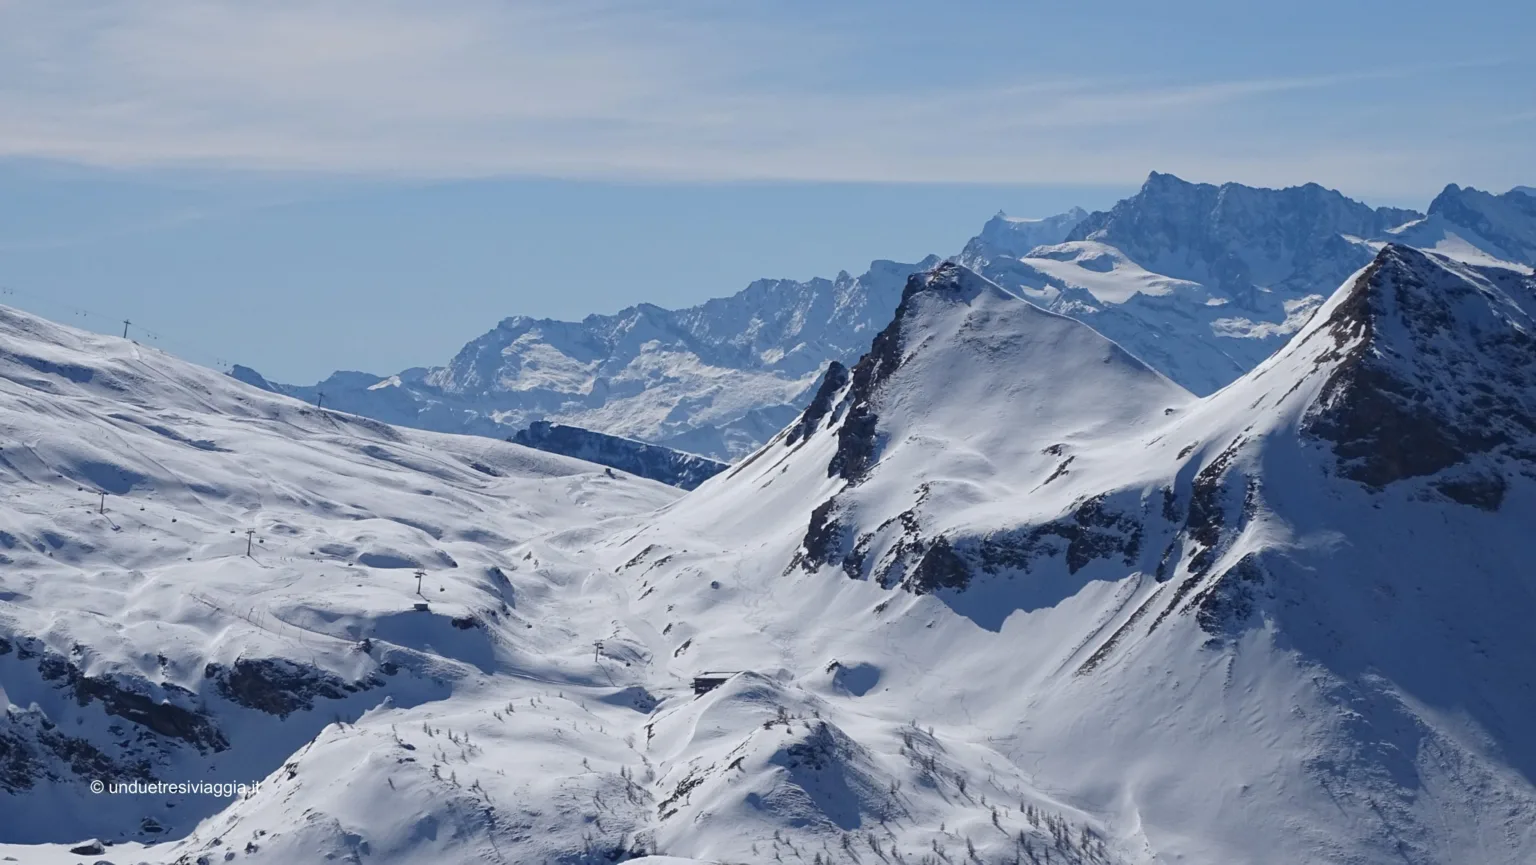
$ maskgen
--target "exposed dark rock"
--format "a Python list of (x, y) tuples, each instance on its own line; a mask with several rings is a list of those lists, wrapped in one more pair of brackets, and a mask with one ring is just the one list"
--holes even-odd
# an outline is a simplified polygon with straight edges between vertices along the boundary
[(622, 566), (619, 570), (626, 570), (643, 562), (648, 555), (659, 548), (657, 544), (649, 544)]
[(851, 579), (863, 579), (865, 564), (870, 546), (874, 538), (873, 533), (863, 533), (856, 541), (853, 547), (844, 557), (841, 564), (844, 573)]
[(969, 584), (971, 575), (969, 566), (952, 548), (947, 538), (940, 536), (933, 541), (922, 554), (905, 586), (915, 594), (925, 594), (940, 589), (964, 590)]
[(833, 516), (836, 505), (835, 497), (824, 502), (812, 511), (807, 531), (802, 543), (802, 547), (791, 563), (791, 567), (798, 565), (809, 572), (829, 563), (836, 557), (842, 541), (843, 527)]
[(1077, 457), (1071, 456), (1066, 459), (1042, 482), (1042, 486), (1050, 484), (1053, 481), (1067, 474), (1072, 463)]
[(1163, 490), (1162, 513), (1164, 519), (1171, 523), (1177, 523), (1184, 517), (1178, 505), (1177, 495), (1173, 489), (1170, 487)]
[(280, 658), (252, 659), (241, 658), (229, 668), (219, 664), (208, 664), (204, 671), (205, 678), (213, 680), (219, 694), (234, 703), (284, 718), (297, 711), (312, 709), (316, 698), (339, 699), (379, 686), (382, 682), (372, 678), (353, 683), (326, 671)]
[(1497, 511), (1502, 503), (1509, 485), (1502, 475), (1495, 473), (1488, 473), (1441, 479), (1433, 484), (1434, 488), (1448, 498), (1459, 503), (1490, 511)]
[(1191, 497), (1183, 534), (1197, 547), (1189, 563), (1190, 572), (1198, 576), (1202, 576), (1215, 561), (1226, 522), (1226, 513), (1223, 503), (1224, 477), (1245, 440), (1240, 439), (1231, 444), (1197, 474), (1192, 484)]
[(901, 366), (902, 325), (911, 309), (912, 298), (924, 290), (937, 290), (954, 283), (962, 269), (946, 262), (927, 274), (914, 274), (907, 282), (899, 305), (891, 322), (874, 337), (870, 349), (855, 365), (849, 377), (849, 389), (842, 403), (847, 406), (838, 434), (838, 448), (828, 466), (828, 477), (841, 477), (856, 484), (876, 459), (878, 448), (876, 427), (878, 419), (871, 403), (876, 388)]
[(149, 772), (149, 765), (141, 761), (125, 764), (114, 760), (87, 740), (67, 735), (36, 713), (7, 711), (0, 729), (0, 789), (12, 793), (20, 793), (30, 789), (40, 780), (65, 781), (50, 768), (62, 762), (76, 777), (108, 781), (133, 777), (145, 777)]
[(838, 447), (828, 466), (828, 477), (840, 477), (851, 482), (859, 482), (874, 461), (877, 453), (877, 417), (867, 404), (859, 403), (850, 408), (838, 430)]
[(786, 446), (792, 446), (809, 439), (811, 435), (831, 412), (834, 397), (849, 383), (850, 371), (841, 363), (835, 360), (830, 362), (815, 396), (790, 431), (785, 440)]
[(1007, 532), (994, 533), (981, 540), (978, 549), (982, 570), (994, 574), (1008, 567), (1029, 572), (1037, 558), (1064, 554), (1069, 572), (1074, 574), (1095, 560), (1120, 556), (1127, 565), (1133, 564), (1140, 552), (1143, 530), (1141, 522), (1133, 516), (1106, 508), (1103, 495), (1081, 501), (1068, 517), (1041, 525)]
[(1159, 595), (1162, 587), (1158, 591), (1154, 591), (1110, 637), (1076, 669), (1076, 675), (1086, 675), (1096, 669), (1147, 613)]
[(37, 669), (44, 680), (59, 682), (73, 695), (80, 707), (99, 701), (107, 713), (147, 728), (161, 735), (180, 740), (203, 750), (222, 751), (229, 747), (229, 743), (210, 717), (203, 712), (187, 708), (170, 701), (159, 701), (146, 692), (155, 688), (191, 703), (194, 694), (169, 683), (153, 686), (143, 680), (120, 677), (86, 676), (73, 662), (51, 651), (43, 651)]
[(785, 766), (792, 769), (805, 768), (820, 771), (837, 764), (847, 749), (825, 721), (817, 721), (810, 726), (809, 733), (803, 738), (790, 745), (777, 755), (775, 762), (780, 762)]
[(1256, 554), (1246, 555), (1193, 598), (1190, 603), (1200, 627), (1208, 633), (1218, 637), (1225, 636), (1253, 616), (1257, 602), (1257, 594), (1265, 581), (1265, 572)]
[[(1334, 341), (1318, 358), (1318, 364), (1338, 361), (1304, 427), (1309, 434), (1331, 443), (1343, 476), (1377, 489), (1403, 479), (1432, 475), (1466, 462), (1469, 455), (1500, 451), (1527, 460), (1536, 436), (1536, 336), (1532, 335), (1529, 309), (1536, 310), (1536, 278), (1493, 267), (1474, 272), (1489, 288), (1451, 272), (1420, 251), (1393, 245), (1386, 247), (1354, 283), (1321, 330), (1308, 337)], [(1502, 482), (1489, 482), (1468, 489), (1450, 480), (1451, 499), (1484, 508)]]

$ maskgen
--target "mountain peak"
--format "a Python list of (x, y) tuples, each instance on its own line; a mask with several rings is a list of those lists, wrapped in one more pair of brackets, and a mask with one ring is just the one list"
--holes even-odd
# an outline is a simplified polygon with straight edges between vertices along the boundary
[(1192, 187), (1206, 185), (1187, 181), (1173, 174), (1154, 171), (1150, 172), (1142, 187), (1143, 192), (1149, 189), (1165, 188)]
[[(944, 261), (929, 270), (914, 274), (909, 278), (902, 295), (903, 307), (918, 294), (929, 294), (948, 300), (967, 304), (982, 294), (989, 293), (1012, 299), (1019, 299), (964, 265), (951, 261)], [(901, 317), (902, 310), (898, 309), (897, 318)]]
[(968, 265), (982, 266), (986, 262), (998, 259), (1016, 259), (1024, 256), (1037, 247), (1055, 245), (1065, 240), (1070, 232), (1089, 215), (1081, 207), (1073, 207), (1066, 212), (1039, 218), (1025, 218), (1009, 216), (1003, 209), (985, 223), (980, 233), (969, 242), (959, 258)]
[[(1536, 196), (1515, 189), (1500, 196), (1473, 188), (1450, 184), (1429, 204), (1428, 215), (1435, 221), (1447, 224), (1461, 236), (1462, 241), (1498, 259), (1525, 264), (1536, 264)], [(1434, 238), (1414, 236), (1416, 245), (1431, 245)]]
[[(951, 437), (1000, 435), (1010, 441), (1000, 449), (1011, 450), (1035, 435), (1063, 436), (1101, 422), (1094, 398), (1083, 402), (1083, 394), (1100, 394), (1115, 404), (1116, 422), (1188, 399), (1188, 394), (1088, 326), (1045, 310), (1012, 294), (961, 264), (950, 261), (910, 277), (892, 321), (874, 337), (868, 352), (849, 370), (837, 364), (829, 367), (811, 404), (780, 442), (796, 448), (826, 429), (837, 439), (835, 451), (826, 465), (826, 475), (858, 485), (891, 448), (900, 448), (909, 437), (932, 442)], [(1009, 415), (1008, 419), (984, 430), (974, 426), (976, 413)], [(1018, 429), (1033, 422), (1033, 431), (1022, 436)]]
[(1285, 354), (1304, 353), (1327, 377), (1305, 419), (1304, 429), (1333, 445), (1341, 474), (1374, 488), (1409, 478), (1441, 475), (1435, 487), (1455, 500), (1496, 509), (1506, 486), (1503, 476), (1511, 466), (1529, 473), (1536, 463), (1536, 278), (1517, 270), (1468, 265), (1398, 244), (1388, 244), (1364, 270), (1334, 296)]

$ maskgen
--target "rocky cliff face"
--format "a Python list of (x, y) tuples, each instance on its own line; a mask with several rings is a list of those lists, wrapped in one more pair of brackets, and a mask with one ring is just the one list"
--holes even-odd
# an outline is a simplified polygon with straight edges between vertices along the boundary
[(1334, 344), (1318, 358), (1336, 365), (1305, 428), (1333, 445), (1342, 475), (1375, 487), (1410, 478), (1437, 476), (1435, 488), (1453, 500), (1497, 511), (1513, 473), (1536, 474), (1536, 277), (1513, 269), (1465, 265), (1396, 245), (1387, 247), (1354, 282), (1311, 339)]

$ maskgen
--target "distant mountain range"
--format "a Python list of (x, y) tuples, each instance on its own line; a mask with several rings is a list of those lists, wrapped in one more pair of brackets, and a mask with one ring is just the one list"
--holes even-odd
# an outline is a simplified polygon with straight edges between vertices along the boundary
[[(1517, 189), (1500, 196), (1452, 185), (1434, 199), (1427, 212), (1371, 207), (1314, 184), (1278, 190), (1192, 183), (1154, 172), (1139, 191), (1108, 211), (1089, 214), (1079, 209), (1039, 220), (996, 215), (953, 259), (1050, 310), (1085, 322), (1197, 395), (1214, 392), (1254, 367), (1299, 329), (1328, 293), (1390, 241), (1425, 248), (1467, 261), (1536, 263), (1536, 198)], [(916, 263), (876, 261), (859, 277), (843, 272), (832, 279), (758, 280), (734, 295), (676, 311), (645, 304), (573, 322), (515, 316), (468, 344), (446, 366), (405, 370), (389, 376), (343, 371), (307, 387), (272, 383), (243, 366), (235, 376), (277, 392), (389, 422), (426, 429), (506, 438), (540, 419), (728, 461), (749, 453), (788, 423), (808, 402), (828, 362), (852, 363), (895, 309), (906, 277), (940, 261), (931, 256)]]

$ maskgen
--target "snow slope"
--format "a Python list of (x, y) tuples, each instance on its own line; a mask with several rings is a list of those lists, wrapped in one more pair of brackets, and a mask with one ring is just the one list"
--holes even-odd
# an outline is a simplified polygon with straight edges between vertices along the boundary
[[(760, 451), (666, 509), (608, 556), (635, 591), (634, 609), (663, 626), (673, 671), (754, 670), (739, 687), (658, 716), (657, 742), (691, 733), (695, 756), (661, 775), (687, 800), (687, 828), (658, 830), (671, 852), (759, 862), (728, 827), (759, 837), (788, 812), (841, 863), (838, 838), (868, 831), (905, 855), (1000, 861), (1050, 846), (1054, 861), (1189, 862), (1526, 863), (1536, 854), (1536, 744), (1525, 721), (1536, 713), (1536, 679), (1522, 660), (1536, 652), (1536, 582), (1529, 526), (1536, 509), (1536, 280), (1517, 270), (1475, 267), (1390, 245), (1328, 299), (1283, 351), (1214, 396), (1197, 400), (1087, 328), (1045, 312), (952, 265), (910, 282), (895, 321), (853, 370), (834, 370), (801, 419)], [(837, 797), (763, 754), (761, 729), (724, 713), (747, 698), (781, 703), (826, 742), (822, 773), (842, 780)], [(1069, 827), (1052, 838), (1034, 831), (1043, 812)]]
[(984, 250), (990, 254), (1022, 257), (1036, 247), (1053, 245), (1063, 242), (1077, 225), (1089, 215), (1081, 208), (1075, 207), (1064, 213), (1042, 218), (1030, 218), (1012, 217), (1001, 211), (985, 224), (980, 233), (968, 242), (966, 250)]
[[(28, 863), (87, 838), (164, 843), (121, 855), (129, 861), (173, 861), (173, 844), (238, 799), (198, 794), (94, 795), (90, 780), (243, 783), (292, 788), (294, 755), (334, 736), (362, 748), (360, 760), (385, 754), (374, 738), (396, 728), (422, 744), (398, 784), (435, 803), (397, 828), (411, 856), (457, 856), (480, 812), (452, 796), (451, 768), (440, 783), (429, 774), (431, 753), (492, 750), (497, 739), (454, 718), (489, 719), (511, 700), (558, 694), (560, 682), (575, 682), (596, 712), (634, 715), (636, 699), (581, 662), (593, 653), (590, 639), (563, 626), (546, 601), (557, 588), (534, 576), (519, 547), (535, 536), (654, 508), (675, 498), (676, 489), (519, 446), (485, 439), (409, 431), (280, 398), (125, 340), (86, 334), (0, 307), (0, 707), (0, 842), (65, 846), (3, 849)], [(271, 861), (320, 861), (319, 847), (347, 844), (347, 832), (322, 825), (295, 821), (223, 842), (222, 849), (250, 859), (265, 845), (298, 844)], [(552, 811), (558, 843), (580, 850), (579, 830)], [(538, 736), (502, 743), (497, 762), (509, 767)], [(369, 826), (367, 834), (377, 859), (390, 862), (390, 845)], [(623, 745), (611, 742), (568, 758), (569, 764)], [(448, 729), (475, 733), (475, 743), (440, 738)], [(562, 783), (542, 769), (529, 768), (540, 785)], [(325, 783), (346, 786), (351, 776), (339, 772)], [(515, 793), (485, 782), (511, 805)]]

